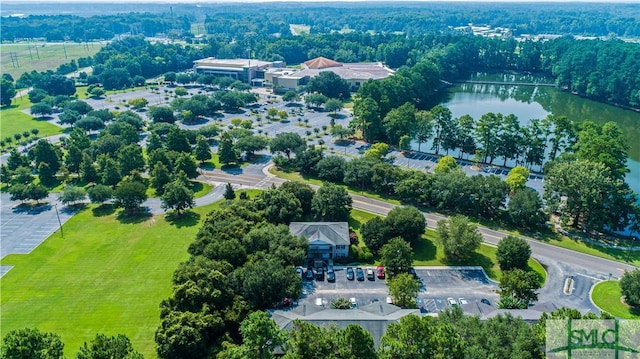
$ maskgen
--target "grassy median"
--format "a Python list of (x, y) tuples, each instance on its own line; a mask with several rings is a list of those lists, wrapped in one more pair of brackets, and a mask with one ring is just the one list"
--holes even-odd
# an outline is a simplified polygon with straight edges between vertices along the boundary
[(630, 307), (621, 300), (622, 295), (619, 281), (608, 280), (598, 283), (592, 288), (591, 298), (595, 305), (603, 311), (605, 311), (617, 317), (625, 319), (640, 319), (640, 310)]

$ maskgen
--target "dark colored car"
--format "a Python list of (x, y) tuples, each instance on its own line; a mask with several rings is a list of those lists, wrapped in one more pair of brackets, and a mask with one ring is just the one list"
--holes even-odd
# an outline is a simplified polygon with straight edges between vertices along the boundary
[(356, 279), (359, 281), (364, 281), (365, 279), (364, 272), (362, 268), (358, 267), (356, 270)]
[(312, 269), (310, 268), (308, 268), (305, 274), (305, 279), (308, 280), (313, 280), (314, 278), (314, 274)]
[(332, 269), (331, 271), (327, 271), (326, 277), (328, 282), (334, 282), (335, 280), (335, 273)]
[(323, 268), (318, 268), (316, 271), (316, 280), (319, 281), (324, 281), (324, 272)]
[(409, 274), (411, 274), (412, 275), (414, 279), (418, 279), (418, 276), (416, 271), (415, 268), (411, 267), (409, 269)]
[(348, 280), (354, 280), (354, 271), (352, 267), (347, 267), (346, 270), (346, 275)]
[(490, 301), (488, 299), (484, 298), (482, 300), (481, 298), (481, 303), (488, 305), (491, 305)]
[(382, 266), (378, 266), (377, 269), (377, 275), (378, 279), (384, 279), (385, 277), (384, 267)]
[(304, 278), (304, 269), (301, 267), (296, 267), (296, 273), (301, 277), (299, 278)]

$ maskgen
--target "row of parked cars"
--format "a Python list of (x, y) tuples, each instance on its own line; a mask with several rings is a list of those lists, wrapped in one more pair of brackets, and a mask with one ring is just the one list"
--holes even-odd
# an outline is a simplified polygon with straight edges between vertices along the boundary
[(384, 279), (385, 277), (384, 266), (378, 266), (376, 270), (370, 267), (364, 269), (360, 267), (352, 268), (354, 267), (346, 267), (346, 276), (348, 280), (353, 280), (355, 279), (359, 281), (365, 281), (365, 273), (368, 280), (374, 281), (376, 277), (379, 279)]
[(311, 281), (315, 279), (315, 280), (320, 281), (324, 281), (326, 276), (327, 281), (331, 282), (335, 282), (335, 273), (333, 267), (329, 267), (326, 271), (321, 267), (316, 268), (315, 270), (312, 268), (307, 268), (306, 270), (302, 267), (297, 267), (296, 272), (300, 275), (302, 279)]

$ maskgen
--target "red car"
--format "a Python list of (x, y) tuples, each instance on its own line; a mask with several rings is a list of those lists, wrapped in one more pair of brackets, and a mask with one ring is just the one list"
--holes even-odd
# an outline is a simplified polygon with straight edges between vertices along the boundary
[(377, 277), (380, 279), (384, 279), (385, 277), (384, 267), (382, 266), (378, 266), (377, 269)]

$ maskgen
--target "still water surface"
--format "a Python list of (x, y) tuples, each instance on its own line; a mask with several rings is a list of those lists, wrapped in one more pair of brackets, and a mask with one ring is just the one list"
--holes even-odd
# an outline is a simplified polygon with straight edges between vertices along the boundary
[[(629, 154), (627, 182), (635, 192), (640, 194), (640, 113), (605, 104), (577, 96), (553, 87), (467, 83), (463, 83), (448, 89), (448, 93), (439, 102), (450, 109), (455, 118), (469, 113), (476, 121), (484, 114), (488, 112), (507, 114), (515, 114), (524, 126), (532, 119), (544, 119), (548, 114), (563, 115), (572, 120), (579, 122), (589, 120), (601, 124), (611, 121), (616, 122), (626, 136), (627, 142), (630, 147)], [(473, 81), (528, 82), (549, 83), (553, 80), (527, 75), (499, 74), (476, 74), (469, 79)]]

